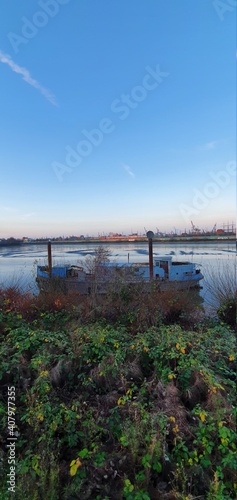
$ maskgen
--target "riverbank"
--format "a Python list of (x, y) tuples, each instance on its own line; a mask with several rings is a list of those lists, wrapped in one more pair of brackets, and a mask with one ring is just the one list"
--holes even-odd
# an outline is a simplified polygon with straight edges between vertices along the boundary
[[(56, 500), (89, 499), (106, 500), (178, 500), (198, 498), (202, 500), (236, 499), (235, 459), (236, 449), (235, 404), (235, 333), (229, 325), (222, 320), (206, 318), (199, 303), (195, 304), (190, 295), (174, 294), (142, 296), (139, 287), (132, 295), (130, 289), (114, 290), (106, 304), (94, 297), (83, 299), (74, 295), (66, 296), (53, 293), (36, 297), (12, 289), (0, 291), (0, 369), (2, 433), (0, 491), (4, 498), (11, 498), (7, 481), (9, 470), (12, 474), (15, 499)], [(9, 408), (6, 404), (10, 387), (15, 399)], [(6, 446), (11, 438), (14, 443), (14, 450)], [(13, 461), (9, 465), (9, 457), (14, 451)]]
[[(52, 239), (51, 241), (53, 245), (73, 245), (78, 244), (82, 245), (89, 244), (98, 244), (96, 245), (105, 244), (113, 244), (136, 243), (147, 243), (147, 237), (142, 237), (112, 238), (108, 237), (103, 239), (101, 238), (80, 238), (73, 240), (56, 240)], [(193, 244), (209, 242), (211, 243), (236, 242), (236, 235), (232, 235), (230, 236), (196, 236), (194, 237), (190, 236), (184, 237), (180, 236), (172, 237), (164, 237), (160, 238), (156, 237), (153, 238), (153, 243), (189, 243)], [(0, 247), (12, 247), (30, 245), (47, 245), (48, 240), (28, 240), (23, 242), (18, 240), (17, 242), (13, 243), (0, 242)]]

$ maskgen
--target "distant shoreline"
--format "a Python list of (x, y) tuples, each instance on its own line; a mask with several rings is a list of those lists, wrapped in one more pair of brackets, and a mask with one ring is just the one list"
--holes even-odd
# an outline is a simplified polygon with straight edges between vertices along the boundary
[[(88, 238), (76, 240), (45, 240), (31, 241), (8, 243), (4, 242), (0, 242), (0, 247), (12, 247), (30, 245), (47, 245), (48, 241), (51, 241), (52, 245), (57, 245), (94, 244), (103, 245), (131, 243), (132, 244), (147, 243), (148, 241), (146, 237), (142, 237), (134, 238), (120, 238), (119, 239), (113, 238), (98, 239), (96, 238)], [(153, 238), (153, 243), (167, 243), (171, 244), (182, 243), (189, 243), (193, 244), (202, 243), (221, 243), (225, 242), (234, 243), (236, 242), (236, 237), (234, 234), (233, 236), (221, 237), (202, 237), (204, 236), (196, 237), (183, 237), (179, 236), (172, 238)]]

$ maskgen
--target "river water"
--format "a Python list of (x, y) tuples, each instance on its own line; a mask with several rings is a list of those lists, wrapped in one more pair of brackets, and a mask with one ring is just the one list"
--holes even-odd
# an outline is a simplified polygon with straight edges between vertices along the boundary
[[(217, 277), (225, 280), (225, 275), (229, 274), (233, 277), (235, 272), (236, 254), (236, 246), (235, 242), (203, 242), (201, 243), (153, 243), (153, 250), (154, 256), (159, 255), (173, 255), (173, 260), (186, 261), (196, 263), (204, 276), (204, 278), (201, 283), (202, 287), (200, 293), (204, 300), (205, 306), (214, 300), (208, 288), (208, 283), (213, 282)], [(47, 245), (27, 244), (11, 247), (0, 247), (0, 285), (4, 287), (17, 285), (21, 287), (24, 291), (29, 290), (37, 294), (37, 288), (35, 280), (36, 276), (36, 264), (47, 264)], [(52, 244), (52, 250), (53, 264), (65, 263), (82, 265), (85, 258), (89, 255), (95, 255), (95, 249), (98, 244), (86, 243), (74, 244)], [(111, 260), (124, 263), (129, 261), (130, 263), (141, 262), (148, 262), (148, 243), (143, 243), (130, 242), (128, 243), (116, 243), (105, 245), (109, 251)]]

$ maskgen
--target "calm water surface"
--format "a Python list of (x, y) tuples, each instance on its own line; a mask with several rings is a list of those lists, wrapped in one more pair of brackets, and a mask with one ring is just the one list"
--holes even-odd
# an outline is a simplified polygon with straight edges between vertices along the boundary
[[(206, 304), (210, 302), (211, 298), (207, 290), (205, 278), (210, 280), (221, 272), (225, 274), (227, 268), (234, 273), (236, 254), (236, 246), (235, 242), (224, 242), (216, 243), (207, 243), (190, 244), (182, 243), (173, 244), (163, 243), (154, 243), (153, 248), (154, 255), (173, 255), (173, 260), (188, 261), (198, 264), (204, 277), (201, 283), (203, 288), (200, 293), (204, 299)], [(30, 290), (34, 293), (37, 293), (37, 287), (35, 282), (36, 274), (36, 264), (47, 264), (47, 245), (28, 245), (26, 244), (22, 246), (8, 247), (0, 247), (0, 284), (6, 286), (18, 284), (25, 290)], [(83, 261), (87, 255), (95, 255), (95, 249), (98, 244), (56, 244), (52, 248), (53, 263), (66, 263), (83, 265)], [(125, 243), (106, 245), (110, 253), (110, 259), (120, 262), (128, 262), (128, 254), (130, 263), (137, 262), (148, 262), (148, 247), (147, 243), (129, 243)]]

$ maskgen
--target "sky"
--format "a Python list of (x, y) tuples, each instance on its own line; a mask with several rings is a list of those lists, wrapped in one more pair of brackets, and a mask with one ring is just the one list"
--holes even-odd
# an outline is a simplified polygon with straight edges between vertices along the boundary
[(166, 231), (191, 230), (191, 221), (201, 229), (211, 229), (216, 223), (219, 228), (225, 223), (235, 221), (236, 187), (235, 113), (236, 75), (236, 0), (23, 0), (2, 0), (0, 22), (0, 238), (17, 237), (47, 237), (116, 232), (127, 234), (133, 232), (144, 233), (144, 229)]

